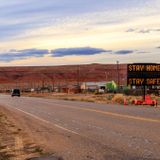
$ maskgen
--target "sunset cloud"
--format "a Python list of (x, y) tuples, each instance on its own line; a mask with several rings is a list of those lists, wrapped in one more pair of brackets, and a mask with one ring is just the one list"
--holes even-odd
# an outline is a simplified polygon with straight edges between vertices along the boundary
[(20, 60), (29, 58), (34, 57), (42, 57), (50, 52), (47, 50), (30, 49), (25, 49), (27, 50), (11, 50), (5, 53), (0, 53), (0, 61), (4, 61), (8, 62), (16, 60)]
[(160, 32), (160, 28), (156, 28), (150, 29), (152, 28), (146, 29), (135, 29), (131, 28), (129, 29), (125, 32), (129, 32), (142, 33), (147, 33), (156, 32)]
[(64, 48), (56, 49), (51, 51), (52, 56), (57, 57), (62, 57), (72, 55), (79, 55), (77, 56), (84, 55), (92, 55), (99, 54), (103, 52), (111, 52), (111, 50), (106, 50), (97, 48), (85, 47), (83, 48)]
[(130, 54), (134, 52), (134, 50), (120, 50), (113, 53), (118, 54), (126, 55), (124, 54)]

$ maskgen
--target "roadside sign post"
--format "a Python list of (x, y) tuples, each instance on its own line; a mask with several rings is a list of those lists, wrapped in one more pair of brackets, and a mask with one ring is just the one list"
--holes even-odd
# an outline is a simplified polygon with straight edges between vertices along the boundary
[(144, 84), (143, 89), (143, 100), (145, 101), (146, 90), (146, 86)]

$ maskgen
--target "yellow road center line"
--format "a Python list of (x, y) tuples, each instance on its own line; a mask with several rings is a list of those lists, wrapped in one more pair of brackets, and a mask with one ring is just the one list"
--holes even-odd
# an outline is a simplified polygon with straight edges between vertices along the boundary
[(155, 122), (160, 123), (160, 120), (156, 119), (147, 118), (134, 116), (120, 114), (116, 113), (103, 111), (91, 109), (86, 109), (86, 111), (90, 111), (103, 114), (108, 115), (119, 117), (124, 118), (133, 119), (138, 120), (151, 122)]
[(136, 120), (149, 122), (160, 123), (160, 120), (158, 119), (146, 118), (144, 117), (134, 116), (122, 114), (111, 112), (99, 110), (86, 108), (78, 107), (74, 107), (66, 105), (62, 105), (54, 103), (56, 105), (58, 105), (65, 108), (70, 108), (72, 109), (86, 111), (93, 112), (102, 114), (116, 117), (124, 118)]

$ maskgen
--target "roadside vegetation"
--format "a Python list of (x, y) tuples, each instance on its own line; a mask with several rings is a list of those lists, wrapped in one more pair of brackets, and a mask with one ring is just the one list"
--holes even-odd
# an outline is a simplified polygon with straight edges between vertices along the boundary
[[(109, 93), (108, 94), (104, 93), (105, 94), (97, 93), (90, 93), (76, 94), (58, 93), (26, 93), (28, 94), (24, 94), (24, 96), (35, 97), (47, 98), (54, 99), (66, 100), (75, 101), (93, 102), (94, 103), (111, 104), (119, 104), (123, 105), (124, 104), (124, 100), (126, 100), (126, 104), (128, 105), (132, 105), (132, 101), (136, 99), (141, 100), (142, 98), (142, 96), (128, 96), (123, 94), (119, 94)], [(160, 104), (160, 97), (153, 95), (151, 95), (151, 97), (153, 100), (157, 100), (158, 104)]]

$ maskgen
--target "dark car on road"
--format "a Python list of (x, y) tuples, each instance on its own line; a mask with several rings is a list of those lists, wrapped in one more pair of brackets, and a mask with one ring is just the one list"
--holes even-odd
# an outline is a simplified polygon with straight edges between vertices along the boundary
[(12, 98), (13, 97), (16, 96), (20, 97), (20, 90), (18, 89), (13, 89), (11, 93)]

